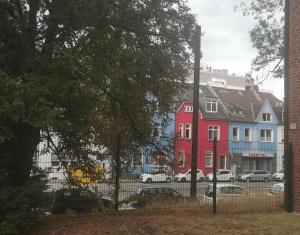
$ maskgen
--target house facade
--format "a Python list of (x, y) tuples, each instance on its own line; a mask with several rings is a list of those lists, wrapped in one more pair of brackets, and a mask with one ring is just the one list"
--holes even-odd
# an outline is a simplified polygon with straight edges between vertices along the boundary
[[(209, 86), (200, 86), (199, 108), (198, 127), (198, 150), (197, 161), (198, 163), (197, 168), (202, 170), (204, 174), (211, 173), (213, 169), (213, 140), (216, 136), (218, 141), (217, 152), (217, 163), (218, 169), (228, 169), (228, 145), (227, 141), (228, 135), (228, 122), (227, 117), (220, 101), (211, 90)], [(183, 101), (179, 103), (177, 108), (175, 122), (176, 143), (175, 148), (175, 172), (183, 172), (191, 168), (192, 142), (192, 117), (193, 113), (192, 96), (192, 86), (183, 95)]]
[(277, 134), (279, 125), (278, 110), (282, 105), (281, 101), (268, 92), (259, 92), (259, 91), (257, 86), (246, 86), (243, 91), (213, 87), (214, 90), (223, 103), (230, 115), (228, 142), (228, 146), (230, 154), (230, 169), (236, 174), (238, 174), (254, 170), (266, 170), (273, 173), (278, 171), (281, 169), (282, 153), (278, 156), (278, 152), (283, 150), (278, 150), (278, 139)]

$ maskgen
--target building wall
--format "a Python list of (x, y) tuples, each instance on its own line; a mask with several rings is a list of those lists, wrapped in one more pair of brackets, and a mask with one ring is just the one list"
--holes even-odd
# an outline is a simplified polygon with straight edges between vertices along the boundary
[(300, 0), (289, 0), (289, 38), (288, 77), (288, 98), (289, 122), (288, 139), (292, 142), (293, 146), (293, 205), (295, 211), (300, 211), (300, 130), (299, 132), (300, 124), (300, 97), (299, 93), (300, 87), (300, 46)]
[[(217, 168), (219, 168), (220, 164), (219, 160), (221, 155), (225, 156), (226, 162), (226, 168), (230, 167), (229, 166), (228, 157), (228, 121), (208, 120), (202, 119), (201, 115), (199, 112), (198, 129), (198, 153), (197, 157), (198, 161), (198, 169), (200, 169), (206, 174), (212, 172), (213, 168), (205, 166), (205, 157), (207, 151), (213, 153), (213, 142), (208, 140), (209, 126), (219, 126), (220, 134), (220, 139), (217, 146)], [(176, 143), (175, 152), (175, 163), (177, 172), (183, 172), (191, 168), (192, 143), (192, 139), (179, 138), (179, 124), (192, 124), (192, 112), (184, 112), (184, 105), (192, 105), (192, 102), (185, 102), (178, 111), (176, 115), (175, 127), (177, 139)], [(184, 165), (181, 167), (178, 166), (180, 152), (184, 152), (185, 158)]]

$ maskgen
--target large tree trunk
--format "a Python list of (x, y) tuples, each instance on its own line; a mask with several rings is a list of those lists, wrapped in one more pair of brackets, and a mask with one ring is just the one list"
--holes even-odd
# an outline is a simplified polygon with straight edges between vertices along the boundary
[(4, 170), (8, 174), (7, 181), (4, 183), (8, 186), (16, 186), (24, 184), (28, 179), (30, 175), (30, 171), (32, 166), (33, 160), (37, 145), (40, 140), (40, 130), (25, 123), (18, 123), (13, 127), (13, 132), (14, 136), (10, 139), (0, 144), (1, 154), (6, 154), (6, 160), (9, 161)]

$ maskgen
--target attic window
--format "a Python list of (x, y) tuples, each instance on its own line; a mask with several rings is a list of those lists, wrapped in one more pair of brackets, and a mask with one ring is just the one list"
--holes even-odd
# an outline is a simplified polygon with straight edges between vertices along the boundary
[(193, 112), (193, 106), (187, 105), (185, 106), (184, 107), (184, 112)]
[(269, 113), (262, 113), (262, 120), (265, 122), (271, 122), (271, 114)]
[(212, 112), (216, 113), (217, 111), (217, 101), (215, 100), (207, 100), (206, 103), (206, 111), (208, 112)]
[(233, 114), (236, 115), (244, 115), (244, 111), (240, 109), (233, 109)]

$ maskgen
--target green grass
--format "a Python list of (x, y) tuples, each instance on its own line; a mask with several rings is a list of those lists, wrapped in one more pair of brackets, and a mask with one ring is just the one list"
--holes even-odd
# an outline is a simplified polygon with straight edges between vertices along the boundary
[(203, 234), (207, 235), (212, 234), (222, 235), (225, 234), (232, 235), (236, 234), (241, 235), (271, 234), (278, 235), (300, 234), (300, 215), (294, 213), (290, 214), (283, 212), (271, 213), (249, 213), (245, 214), (241, 213), (235, 214), (219, 214), (215, 216), (207, 213), (197, 214), (193, 213), (189, 214), (174, 213), (171, 215), (137, 215), (134, 213), (121, 214), (121, 215), (106, 214), (98, 216), (85, 215), (77, 216), (74, 218), (67, 218), (63, 216), (54, 216), (46, 218), (32, 234), (34, 235), (51, 234), (63, 234), (68, 235), (79, 234), (83, 235), (106, 234), (152, 234), (150, 235), (159, 234)]

